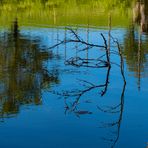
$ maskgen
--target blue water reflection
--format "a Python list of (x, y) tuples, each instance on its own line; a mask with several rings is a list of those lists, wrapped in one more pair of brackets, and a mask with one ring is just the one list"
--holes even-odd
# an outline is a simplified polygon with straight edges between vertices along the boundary
[[(23, 27), (18, 30), (3, 30), (0, 34), (0, 48), (1, 52), (0, 57), (0, 118), (1, 121), (0, 126), (0, 147), (5, 148), (13, 147), (18, 148), (34, 147), (39, 148), (47, 147), (56, 148), (68, 148), (83, 147), (88, 148), (92, 147), (95, 148), (99, 147), (103, 148), (114, 147), (145, 147), (148, 141), (148, 137), (147, 133), (148, 129), (147, 96), (148, 89), (147, 88), (148, 81), (147, 76), (147, 36), (142, 34), (139, 42), (138, 30), (134, 30), (134, 35), (126, 28), (113, 28), (111, 31), (112, 36), (116, 37), (121, 45), (123, 50), (125, 63), (125, 73), (127, 84), (125, 88), (119, 67), (113, 64), (111, 69), (103, 68), (75, 67), (71, 65), (65, 65), (65, 60), (75, 56), (95, 58), (104, 52), (97, 49), (91, 49), (82, 53), (77, 50), (84, 47), (76, 43), (63, 44), (53, 49), (48, 49), (53, 45), (63, 40), (65, 36), (72, 37), (64, 27), (52, 28)], [(100, 35), (102, 32), (107, 39), (108, 35), (108, 29), (98, 28), (87, 28), (79, 27), (77, 31), (78, 35), (85, 40), (87, 40), (91, 43), (103, 45), (104, 43)], [(85, 93), (77, 103), (74, 110), (73, 105), (75, 101), (75, 96), (69, 96), (66, 100), (60, 93), (67, 91), (84, 90), (86, 84), (82, 79), (97, 85), (104, 84), (107, 78), (109, 79), (107, 90), (103, 96), (100, 95), (104, 88), (97, 87), (91, 91)], [(119, 57), (113, 54), (111, 58), (113, 62), (119, 63)], [(140, 50), (139, 56), (137, 52), (138, 43)], [(107, 112), (117, 106), (117, 109), (110, 112)], [(140, 58), (138, 62), (138, 55)], [(133, 47), (133, 41), (135, 46)], [(131, 42), (131, 37), (133, 37)]]

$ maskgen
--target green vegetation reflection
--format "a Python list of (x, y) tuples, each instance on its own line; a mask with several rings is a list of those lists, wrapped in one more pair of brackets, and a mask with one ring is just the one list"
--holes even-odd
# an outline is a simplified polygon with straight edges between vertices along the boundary
[(45, 65), (46, 65), (46, 61), (53, 58), (53, 53), (48, 51), (48, 52), (39, 48), (38, 41), (31, 39), (26, 36), (22, 35), (19, 31), (17, 22), (17, 18), (13, 24), (11, 31), (1, 33), (0, 40), (0, 89), (0, 117), (6, 117), (10, 115), (16, 114), (19, 110), (21, 105), (26, 104), (33, 104), (38, 105), (42, 103), (42, 91), (50, 88), (50, 85), (55, 83), (59, 83), (58, 76), (58, 70), (52, 68), (49, 73), (48, 71)]
[(130, 1), (128, 0), (103, 0), (105, 1), (97, 0), (44, 0), (19, 0), (21, 1), (13, 0), (2, 0), (1, 3), (0, 11), (1, 13), (0, 18), (1, 24), (6, 25), (9, 23), (16, 17), (20, 20), (21, 24), (20, 25), (24, 24), (27, 25), (27, 23), (36, 24), (57, 25), (62, 26), (75, 24), (84, 25), (88, 24), (95, 26), (103, 26), (107, 23), (106, 18), (109, 17), (105, 14), (112, 13), (113, 23), (113, 25), (127, 26), (128, 22), (127, 16), (131, 17), (131, 8), (135, 0)]

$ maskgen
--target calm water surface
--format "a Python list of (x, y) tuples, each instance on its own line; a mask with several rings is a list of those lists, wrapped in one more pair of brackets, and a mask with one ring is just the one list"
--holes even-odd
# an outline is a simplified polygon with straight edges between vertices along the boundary
[[(83, 148), (110, 148), (114, 147), (121, 148), (128, 148), (132, 147), (139, 148), (146, 148), (148, 144), (148, 100), (147, 96), (148, 92), (148, 49), (147, 22), (143, 22), (143, 19), (137, 21), (136, 16), (129, 15), (128, 18), (120, 16), (120, 11), (113, 14), (98, 12), (95, 11), (91, 19), (81, 16), (80, 20), (76, 17), (67, 14), (62, 24), (60, 21), (64, 16), (59, 17), (55, 20), (54, 16), (51, 16), (53, 23), (47, 21), (48, 16), (43, 20), (45, 14), (39, 17), (37, 11), (38, 23), (34, 17), (34, 11), (32, 10), (28, 20), (25, 16), (28, 14), (24, 13), (24, 19), (22, 18), (23, 14), (7, 14), (8, 18), (3, 19), (4, 12), (0, 18), (4, 24), (0, 28), (0, 122), (0, 147), (3, 148), (30, 148), (34, 147), (39, 148)], [(102, 68), (93, 68), (89, 65), (95, 66), (95, 60), (90, 64), (85, 62), (85, 66), (79, 63), (83, 61), (77, 61), (80, 65), (76, 66), (67, 63), (66, 61), (73, 57), (79, 57), (85, 59), (95, 59), (101, 56), (105, 53), (102, 49), (94, 47), (83, 51), (87, 46), (76, 42), (60, 44), (54, 48), (50, 48), (66, 38), (70, 39), (75, 37), (67, 28), (72, 26), (77, 35), (87, 42), (99, 45), (104, 45), (104, 41), (101, 36), (101, 32), (110, 46), (111, 51), (118, 50), (111, 36), (118, 39), (121, 46), (124, 59), (124, 71), (127, 84), (125, 86), (120, 70), (120, 57), (115, 54), (110, 54), (111, 62), (111, 68), (106, 67)], [(139, 3), (135, 3), (133, 10), (138, 6), (143, 5)], [(101, 60), (106, 60), (104, 56)]]

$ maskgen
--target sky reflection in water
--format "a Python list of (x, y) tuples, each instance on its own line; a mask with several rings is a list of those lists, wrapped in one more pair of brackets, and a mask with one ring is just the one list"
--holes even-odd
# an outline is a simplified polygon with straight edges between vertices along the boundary
[[(148, 141), (148, 137), (147, 133), (148, 129), (147, 98), (147, 85), (148, 81), (147, 76), (147, 42), (148, 38), (146, 34), (140, 33), (139, 28), (133, 26), (120, 28), (114, 26), (111, 31), (112, 36), (116, 37), (121, 45), (123, 50), (125, 65), (125, 73), (127, 85), (124, 85), (120, 72), (120, 68), (112, 63), (111, 69), (103, 68), (76, 67), (69, 65), (65, 65), (65, 60), (75, 56), (80, 56), (84, 58), (96, 58), (104, 52), (96, 48), (87, 52), (78, 52), (78, 49), (85, 48), (76, 43), (64, 44), (50, 50), (49, 47), (64, 39), (65, 36), (72, 37), (68, 30), (63, 27), (52, 28), (42, 27), (17, 27), (17, 19), (12, 24), (11, 29), (2, 29), (0, 32), (0, 48), (1, 52), (0, 57), (0, 127), (1, 134), (0, 139), (0, 147), (4, 148), (13, 147), (19, 148), (34, 147), (68, 148), (81, 147), (97, 147), (105, 148), (112, 147), (145, 147)], [(90, 27), (78, 27), (77, 33), (85, 40), (91, 43), (103, 45), (104, 43), (100, 35), (101, 32), (108, 40), (108, 27), (94, 29)], [(91, 84), (99, 85), (104, 84), (107, 80), (109, 81), (106, 92), (105, 90), (106, 86), (102, 87), (97, 87), (86, 93), (76, 103), (76, 98), (72, 95), (79, 91), (91, 86)], [(112, 55), (111, 60), (119, 64), (119, 56)], [(67, 93), (72, 91), (71, 95), (66, 98), (59, 94)], [(101, 95), (104, 90), (105, 93), (102, 97)]]

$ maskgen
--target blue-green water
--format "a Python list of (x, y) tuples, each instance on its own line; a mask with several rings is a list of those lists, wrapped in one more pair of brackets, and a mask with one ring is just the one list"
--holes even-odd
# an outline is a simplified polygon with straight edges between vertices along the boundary
[[(15, 41), (12, 33), (5, 30), (1, 31), (1, 70), (0, 74), (1, 96), (1, 101), (0, 146), (4, 148), (13, 147), (35, 147), (39, 148), (44, 147), (58, 148), (81, 147), (102, 147), (102, 148), (115, 146), (116, 147), (146, 147), (147, 141), (148, 122), (147, 103), (147, 85), (148, 81), (147, 76), (147, 57), (146, 50), (146, 45), (147, 36), (141, 35), (141, 45), (144, 49), (142, 49), (139, 73), (138, 72), (138, 59), (136, 53), (130, 53), (127, 48), (125, 50), (125, 41), (127, 36), (127, 32), (126, 28), (112, 28), (111, 35), (117, 37), (124, 50), (125, 74), (127, 84), (125, 88), (119, 67), (113, 64), (110, 71), (108, 87), (104, 96), (100, 96), (105, 87), (99, 88), (95, 88), (85, 93), (73, 107), (76, 98), (71, 96), (66, 99), (62, 96), (62, 92), (74, 91), (71, 94), (75, 94), (76, 90), (83, 90), (91, 85), (80, 80), (88, 81), (96, 85), (104, 84), (106, 80), (108, 68), (75, 67), (71, 65), (64, 65), (65, 60), (76, 55), (82, 57), (87, 55), (86, 51), (81, 53), (76, 51), (81, 47), (76, 43), (65, 44), (53, 49), (48, 48), (57, 43), (57, 37), (60, 39), (64, 38), (65, 33), (68, 37), (69, 33), (63, 28), (49, 28), (22, 27)], [(90, 42), (104, 44), (99, 33), (103, 33), (107, 38), (108, 30), (103, 28), (93, 29), (89, 28), (88, 38)], [(96, 49), (91, 49), (87, 52), (89, 57), (94, 58), (98, 56), (103, 51)], [(82, 38), (86, 37), (88, 30), (81, 27), (77, 31)], [(111, 56), (112, 61), (119, 63), (119, 57), (115, 55)], [(127, 58), (127, 53), (135, 59), (134, 63)], [(109, 112), (115, 105), (119, 105), (116, 110)], [(121, 96), (124, 89), (124, 97)]]
[[(111, 22), (107, 19), (108, 24), (102, 27), (82, 24), (61, 26), (51, 26), (44, 24), (38, 26), (33, 24), (22, 24), (19, 27), (19, 20), (14, 19), (10, 26), (1, 26), (0, 33), (0, 122), (0, 147), (3, 148), (30, 148), (34, 147), (39, 148), (83, 148), (110, 148), (114, 147), (119, 148), (128, 148), (133, 147), (138, 148), (147, 147), (148, 139), (148, 100), (147, 98), (148, 90), (147, 86), (148, 82), (148, 40), (147, 31), (143, 30), (139, 24), (129, 23), (128, 27), (122, 25), (108, 26)], [(110, 57), (111, 67), (98, 68), (97, 65), (103, 65), (106, 60), (105, 49), (96, 47), (90, 48), (88, 45), (77, 42), (63, 43), (58, 46), (51, 48), (65, 39), (76, 39), (74, 35), (67, 27), (72, 28), (81, 39), (87, 43), (105, 46), (101, 33), (103, 34), (110, 50)], [(115, 37), (117, 39), (121, 49), (124, 62), (124, 72), (126, 83), (125, 85), (121, 72), (120, 57), (117, 53), (119, 49), (114, 41)], [(78, 61), (71, 63), (66, 62), (75, 57)], [(102, 57), (100, 63), (95, 59)]]

